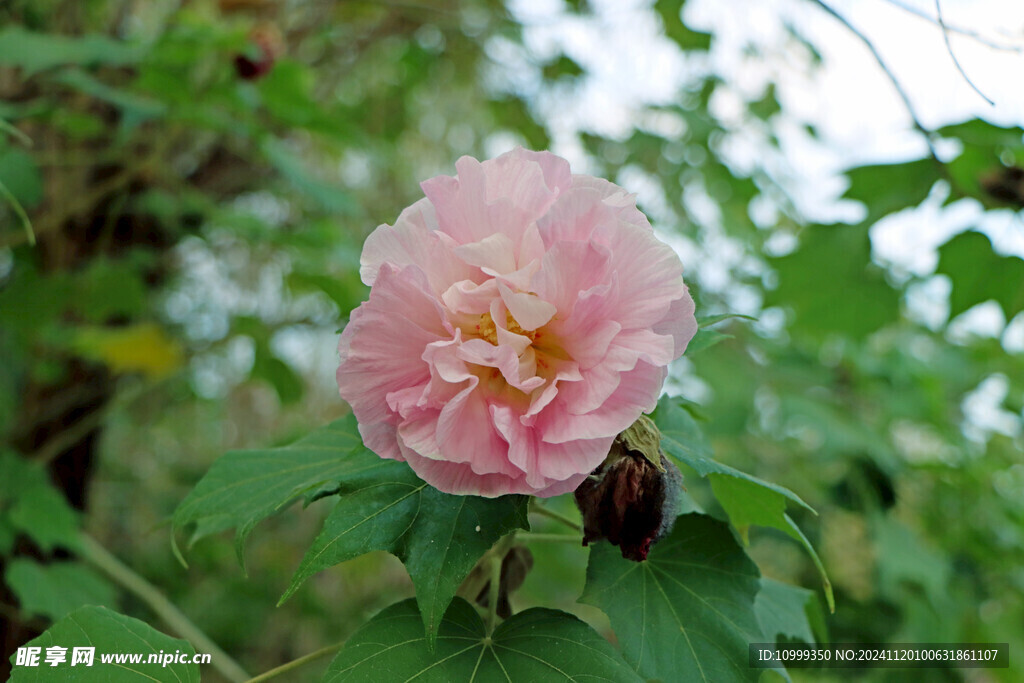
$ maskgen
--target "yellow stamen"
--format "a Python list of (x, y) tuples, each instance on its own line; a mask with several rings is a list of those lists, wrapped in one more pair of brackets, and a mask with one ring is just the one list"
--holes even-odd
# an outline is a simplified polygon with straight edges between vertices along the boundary
[[(495, 345), (498, 345), (497, 332), (497, 327), (489, 311), (480, 316), (480, 321), (476, 326), (476, 330), (480, 335), (484, 339)], [(528, 337), (532, 341), (537, 337), (536, 331), (528, 331), (524, 330), (510, 313), (506, 311), (506, 324), (505, 329), (512, 333)]]

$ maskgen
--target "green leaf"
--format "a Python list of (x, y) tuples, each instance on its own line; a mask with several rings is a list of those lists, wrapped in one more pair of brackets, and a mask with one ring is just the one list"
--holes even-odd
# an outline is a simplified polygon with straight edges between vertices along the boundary
[(289, 127), (301, 127), (342, 140), (350, 138), (354, 135), (350, 127), (349, 119), (343, 116), (333, 114), (314, 99), (312, 94), (317, 81), (318, 73), (307, 65), (297, 61), (285, 58), (277, 61), (272, 68), (256, 85), (266, 110), (279, 121)]
[(20, 344), (12, 330), (0, 329), (0, 356), (6, 360), (0, 366), (0, 437), (5, 436), (15, 419), (23, 399), (22, 380), (26, 370), (26, 348)]
[(674, 398), (666, 395), (659, 400), (657, 408), (652, 416), (662, 434), (662, 447), (668, 456), (677, 462), (693, 469), (702, 477), (706, 477), (710, 474), (718, 474), (741, 479), (771, 492), (812, 512), (815, 511), (797, 495), (784, 487), (760, 479), (712, 459), (710, 446), (701, 432), (694, 419), (687, 410), (679, 406)]
[(994, 299), (1003, 310), (1007, 322), (1013, 319), (1024, 307), (1024, 260), (1017, 256), (1002, 256), (995, 253), (988, 236), (974, 231), (968, 231), (955, 236), (939, 248), (939, 260), (936, 273), (946, 275), (951, 279), (953, 286), (950, 298), (950, 320), (977, 304)]
[[(749, 525), (768, 526), (782, 531), (802, 545), (819, 572), (830, 611), (834, 611), (834, 598), (831, 584), (824, 566), (812, 545), (790, 516), (785, 511), (789, 499), (788, 490), (746, 477), (737, 477), (732, 475), (710, 474), (709, 478), (714, 494), (746, 543)], [(800, 501), (804, 507), (810, 509), (806, 504)]]
[(685, 0), (656, 0), (655, 9), (662, 20), (666, 36), (672, 40), (683, 50), (708, 50), (711, 43), (711, 34), (692, 30), (685, 25), (682, 20), (682, 12)]
[(871, 534), (878, 556), (886, 559), (878, 565), (877, 587), (881, 595), (897, 601), (906, 593), (908, 583), (920, 586), (933, 605), (941, 605), (943, 598), (947, 595), (953, 570), (950, 559), (940, 550), (933, 547), (913, 530), (901, 522), (888, 516), (878, 515), (871, 520)]
[(709, 327), (725, 320), (736, 318), (753, 321), (757, 321), (758, 318), (742, 314), (732, 313), (724, 313), (715, 315), (702, 317), (697, 319), (699, 328)]
[(946, 137), (954, 137), (963, 141), (965, 145), (990, 147), (994, 148), (999, 147), (1011, 149), (1024, 147), (1024, 128), (1018, 127), (1003, 128), (981, 119), (972, 119), (964, 122), (944, 127), (937, 131), (939, 135)]
[[(196, 652), (187, 641), (173, 638), (152, 628), (139, 620), (119, 614), (103, 607), (87, 606), (70, 613), (23, 647), (41, 647), (40, 666), (13, 666), (11, 681), (18, 683), (46, 683), (71, 680), (87, 683), (134, 683), (141, 680), (180, 683), (199, 682), (199, 664), (172, 664), (146, 663), (149, 654), (160, 655), (180, 652), (190, 659)], [(77, 647), (94, 648), (94, 664), (90, 668), (81, 663), (71, 667), (73, 651)], [(108, 654), (139, 654), (143, 658), (140, 663), (123, 662), (115, 664), (102, 664), (99, 657)], [(67, 648), (65, 662), (53, 667), (45, 663), (46, 649), (51, 647)]]
[(640, 680), (607, 641), (582, 621), (567, 613), (541, 608), (532, 608), (515, 615), (498, 626), (488, 639), (480, 615), (466, 602), (458, 597), (447, 611), (441, 624), (434, 649), (430, 648), (420, 626), (421, 620), (414, 601), (407, 600), (385, 609), (356, 632), (328, 668), (323, 679), (324, 683), (344, 682), (416, 681), (426, 683), (469, 683), (473, 681), (579, 681), (639, 683)]
[[(1024, 160), (1022, 138), (1024, 130), (1019, 127), (1001, 128), (979, 118), (939, 129), (938, 134), (957, 138), (963, 142), (963, 150), (956, 158), (946, 164), (947, 171), (953, 183), (954, 188), (975, 197), (990, 207), (1010, 205), (1019, 207), (1020, 197), (1019, 181), (1015, 179), (1012, 169), (1021, 165)], [(959, 199), (960, 193), (952, 192), (948, 201)]]
[(933, 159), (928, 158), (904, 163), (864, 166), (848, 170), (846, 174), (851, 184), (842, 197), (861, 202), (867, 207), (867, 223), (872, 224), (886, 215), (906, 208), (918, 206), (928, 195), (935, 183), (941, 179), (941, 172), (938, 164)]
[(551, 140), (545, 127), (534, 117), (527, 102), (523, 98), (512, 96), (508, 96), (493, 100), (489, 103), (491, 112), (495, 122), (495, 127), (506, 129), (523, 138), (529, 147), (533, 149), (548, 149), (551, 145)]
[(254, 362), (251, 372), (251, 377), (268, 382), (274, 389), (282, 405), (292, 404), (300, 400), (304, 392), (304, 384), (302, 378), (286, 363), (272, 354), (265, 345), (257, 345)]
[(42, 176), (34, 159), (30, 154), (18, 149), (8, 149), (0, 153), (0, 183), (5, 187), (21, 206), (27, 209), (31, 209), (40, 203), (43, 197), (43, 183)]
[(781, 107), (778, 101), (774, 82), (770, 83), (763, 97), (759, 100), (748, 104), (748, 107), (751, 113), (761, 120), (766, 120), (775, 114), (781, 111)]
[(52, 485), (45, 470), (41, 466), (11, 453), (0, 453), (0, 509), (7, 509), (7, 520), (11, 528), (28, 536), (47, 553), (55, 547), (76, 548), (78, 543), (78, 513), (70, 507), (63, 495)]
[(771, 579), (763, 578), (755, 603), (755, 610), (762, 632), (768, 641), (775, 641), (779, 636), (812, 644), (816, 642), (816, 634), (811, 622), (811, 617), (817, 605), (814, 593), (802, 587), (794, 586)]
[(816, 337), (838, 334), (861, 338), (899, 319), (899, 293), (886, 282), (883, 271), (871, 263), (871, 249), (868, 224), (857, 226), (840, 225), (830, 226), (811, 226), (802, 231), (800, 246), (792, 253), (770, 260), (779, 277), (778, 288), (766, 294), (766, 306), (787, 306), (795, 313), (791, 329)]
[(562, 54), (555, 60), (543, 66), (542, 71), (543, 77), (548, 80), (556, 80), (560, 78), (576, 78), (584, 73), (583, 68), (576, 62), (566, 55)]
[(84, 565), (76, 562), (59, 562), (44, 564), (25, 558), (15, 558), (8, 563), (4, 577), (5, 581), (17, 598), (21, 609), (26, 613), (40, 615), (55, 621), (83, 605), (114, 605), (117, 592), (109, 582)]
[(350, 459), (367, 462), (367, 476), (345, 478), (341, 482), (338, 502), (326, 520), (321, 533), (307, 552), (282, 600), (286, 600), (306, 578), (323, 569), (375, 550), (388, 551), (402, 560), (413, 582), (427, 635), (433, 636), (459, 585), (480, 558), (498, 539), (517, 528), (528, 529), (527, 511), (528, 497), (513, 495), (490, 499), (474, 496), (458, 496), (442, 493), (420, 480), (405, 463), (383, 460), (366, 450), (351, 454)]
[(323, 292), (338, 306), (340, 315), (346, 316), (363, 301), (367, 299), (368, 291), (359, 276), (359, 268), (357, 260), (353, 267), (331, 274), (309, 273), (294, 270), (287, 278), (288, 285), (298, 291), (318, 290)]
[(102, 323), (112, 316), (135, 316), (145, 310), (147, 298), (147, 289), (141, 274), (141, 267), (127, 259), (113, 261), (103, 258), (99, 258), (92, 261), (86, 269), (75, 274), (73, 279), (74, 285), (66, 305), (90, 322)]
[[(662, 435), (662, 447), (669, 456), (682, 463), (689, 465), (703, 477), (710, 471), (715, 471), (720, 464), (711, 460), (712, 454), (711, 446), (689, 411), (680, 404), (682, 399), (665, 395), (659, 399), (657, 407), (651, 415)], [(720, 467), (732, 470), (725, 465)]]
[(268, 136), (262, 144), (262, 150), (268, 162), (297, 189), (319, 205), (326, 212), (350, 215), (356, 212), (357, 206), (351, 195), (341, 189), (339, 184), (319, 179), (309, 170), (301, 157), (295, 153), (282, 141)]
[(678, 463), (689, 466), (701, 476), (708, 478), (717, 499), (745, 541), (748, 527), (752, 524), (776, 528), (790, 536), (804, 547), (821, 575), (824, 590), (831, 611), (834, 601), (831, 585), (823, 565), (814, 548), (786, 512), (787, 506), (792, 503), (816, 514), (813, 508), (787, 488), (768, 482), (711, 459), (711, 450), (691, 415), (670, 397), (665, 396), (660, 399), (653, 418), (662, 434), (662, 449)]
[(16, 532), (9, 519), (7, 514), (0, 512), (0, 556), (6, 555), (10, 554), (13, 549), (16, 538)]
[(0, 65), (21, 67), (26, 78), (39, 71), (62, 65), (128, 65), (139, 61), (143, 53), (144, 46), (130, 44), (98, 35), (87, 35), (74, 37), (28, 31), (18, 25), (12, 25), (0, 32)]
[(700, 328), (688, 344), (685, 352), (687, 356), (691, 356), (719, 343), (728, 339), (734, 338), (733, 335), (722, 333), (715, 330), (703, 329)]
[(63, 495), (47, 482), (45, 485), (32, 486), (21, 493), (10, 511), (9, 516), (12, 526), (29, 536), (45, 551), (50, 551), (56, 547), (75, 548), (78, 543), (78, 515), (67, 503)]
[(125, 121), (135, 125), (145, 120), (164, 116), (167, 110), (166, 105), (159, 101), (130, 91), (117, 88), (107, 85), (90, 74), (80, 69), (71, 69), (60, 74), (55, 80), (78, 90), (99, 100), (107, 102), (121, 109), (125, 114)]
[(580, 601), (600, 608), (608, 615), (626, 659), (643, 678), (670, 681), (757, 681), (761, 671), (747, 667), (748, 643), (764, 639), (755, 613), (755, 598), (760, 586), (758, 569), (735, 540), (728, 525), (705, 515), (690, 514), (679, 517), (671, 534), (652, 548), (648, 560), (638, 563), (622, 558), (617, 548), (601, 542), (591, 548), (585, 589)]
[(240, 560), (246, 537), (259, 522), (289, 506), (302, 496), (318, 489), (322, 484), (355, 477), (366, 471), (379, 467), (382, 461), (350, 457), (364, 450), (356, 428), (355, 419), (351, 415), (309, 434), (295, 443), (280, 448), (233, 451), (219, 458), (174, 513), (173, 522), (176, 529), (192, 524), (196, 525), (191, 537), (191, 543), (204, 536), (231, 528), (237, 528), (236, 544)]

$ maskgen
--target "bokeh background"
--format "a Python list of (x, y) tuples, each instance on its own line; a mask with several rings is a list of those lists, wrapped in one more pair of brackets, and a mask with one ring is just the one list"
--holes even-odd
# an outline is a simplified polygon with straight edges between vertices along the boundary
[[(334, 383), (337, 332), (367, 292), (358, 277), (358, 254), (368, 233), (420, 196), (419, 180), (453, 170), (459, 155), (490, 157), (519, 145), (562, 153), (578, 171), (608, 177), (633, 192), (663, 238), (679, 249), (700, 314), (740, 313), (757, 319), (722, 322), (714, 346), (692, 350), (674, 366), (667, 390), (691, 400), (719, 460), (795, 491), (820, 513), (797, 518), (820, 552), (836, 592), (836, 612), (824, 617), (832, 641), (1010, 642), (1011, 670), (795, 672), (793, 679), (1022, 681), (1024, 644), (1024, 136), (1024, 8), (1004, 1), (818, 0), (536, 0), (10, 0), (0, 5), (0, 550), (4, 657), (79, 603), (100, 602), (166, 630), (153, 613), (59, 541), (68, 528), (80, 528), (162, 592), (253, 674), (343, 639), (377, 610), (413, 593), (397, 559), (373, 553), (317, 576), (282, 607), (274, 607), (326, 510), (292, 508), (259, 527), (246, 548), (246, 577), (229, 538), (206, 539), (187, 551), (188, 570), (172, 554), (168, 516), (217, 456), (229, 449), (280, 444), (347, 412)], [(566, 608), (611, 634), (601, 613), (575, 603), (583, 584), (586, 550), (561, 545), (535, 549), (535, 569), (513, 603)], [(774, 531), (753, 529), (749, 548), (765, 575), (820, 591), (818, 573), (796, 543)], [(70, 508), (22, 474), (33, 464), (45, 466)], [(718, 513), (701, 480), (689, 478), (691, 503)], [(324, 660), (292, 673), (292, 680), (315, 680)], [(552, 504), (572, 516), (571, 499)]]

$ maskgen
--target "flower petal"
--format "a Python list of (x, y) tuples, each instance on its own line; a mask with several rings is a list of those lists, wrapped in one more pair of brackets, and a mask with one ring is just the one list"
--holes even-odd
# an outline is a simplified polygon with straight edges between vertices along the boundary
[(573, 415), (564, 404), (561, 396), (541, 414), (536, 424), (542, 434), (542, 440), (548, 443), (564, 443), (572, 440), (614, 436), (631, 425), (641, 413), (653, 410), (667, 371), (665, 367), (656, 367), (640, 360), (634, 369), (622, 375), (619, 385), (609, 398), (598, 409), (582, 415)]
[(672, 336), (674, 343), (673, 358), (677, 358), (684, 353), (689, 343), (695, 335), (698, 329), (698, 325), (694, 315), (695, 309), (695, 304), (688, 290), (684, 284), (684, 292), (682, 297), (673, 301), (663, 320), (654, 326), (653, 331), (658, 334)]
[(557, 311), (556, 307), (552, 304), (543, 300), (534, 294), (519, 292), (514, 292), (505, 285), (499, 281), (498, 287), (501, 297), (512, 316), (524, 330), (533, 331), (549, 322)]
[[(441, 304), (428, 293), (425, 274), (415, 266), (399, 271), (387, 263), (381, 269), (368, 301), (359, 306), (352, 314), (339, 343), (341, 359), (337, 374), (340, 393), (350, 404), (360, 423), (371, 424), (391, 420), (386, 398), (389, 393), (424, 385), (430, 380), (429, 366), (420, 358), (426, 345), (451, 335)], [(386, 336), (378, 333), (381, 328), (390, 331)]]
[(460, 245), (454, 249), (454, 254), (470, 265), (476, 266), (495, 274), (516, 271), (515, 246), (507, 235), (498, 233), (489, 236), (477, 242)]
[(494, 426), (509, 444), (508, 459), (526, 473), (527, 485), (541, 489), (548, 487), (552, 479), (557, 481), (566, 479), (580, 473), (588, 473), (599, 465), (607, 455), (614, 435), (610, 438), (581, 439), (559, 444), (546, 443), (540, 440), (536, 431), (522, 424), (514, 407), (493, 403), (490, 408)]
[(366, 239), (360, 261), (360, 276), (365, 284), (372, 286), (382, 265), (388, 263), (400, 269), (414, 264), (427, 274), (431, 291), (440, 294), (453, 282), (464, 280), (482, 280), (480, 272), (455, 256), (440, 234), (429, 226), (436, 225), (433, 208), (425, 198), (405, 210), (393, 226), (381, 225)]
[(442, 295), (442, 302), (451, 312), (477, 315), (481, 315), (489, 311), (491, 302), (498, 296), (497, 283), (493, 278), (479, 284), (472, 280), (459, 280), (451, 285)]

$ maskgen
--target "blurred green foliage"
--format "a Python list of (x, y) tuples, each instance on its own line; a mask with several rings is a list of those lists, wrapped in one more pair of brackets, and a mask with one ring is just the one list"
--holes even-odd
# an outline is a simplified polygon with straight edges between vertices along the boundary
[[(275, 605), (327, 511), (321, 503), (271, 518), (248, 550), (246, 579), (227, 544), (199, 543), (185, 572), (171, 555), (164, 522), (223, 451), (284, 443), (344, 414), (330, 371), (338, 327), (365, 296), (357, 261), (364, 236), (419, 197), (418, 181), (451, 169), (459, 154), (485, 156), (497, 145), (549, 146), (556, 132), (537, 105), (542, 95), (587, 82), (587, 64), (573, 56), (535, 56), (523, 44), (524, 26), (498, 1), (400, 3), (249, 0), (126, 2), (112, 0), (13, 0), (0, 6), (0, 433), (0, 546), (4, 567), (3, 611), (9, 650), (82, 603), (102, 603), (152, 624), (148, 609), (72, 559), (80, 526), (128, 562), (254, 673), (348, 637), (378, 610), (413, 592), (398, 561), (383, 553), (368, 554), (312, 578), (284, 607)], [(740, 123), (717, 120), (708, 103), (731, 86), (724, 76), (701, 71), (667, 104), (637, 106), (632, 129), (618, 135), (585, 130), (574, 133), (598, 176), (648, 179), (660, 199), (647, 208), (663, 232), (693, 248), (687, 276), (703, 317), (734, 311), (736, 290), (750, 294), (756, 322), (724, 320), (697, 339), (675, 377), (698, 403), (663, 400), (658, 417), (686, 471), (690, 506), (739, 526), (764, 577), (756, 606), (761, 626), (793, 638), (805, 637), (785, 615), (821, 609), (796, 587), (820, 586), (817, 550), (835, 591), (836, 612), (811, 623), (835, 641), (988, 641), (1024, 651), (1024, 357), (1005, 332), (1024, 309), (1024, 267), (1020, 258), (998, 253), (981, 229), (957, 234), (940, 247), (935, 274), (908, 277), (872, 255), (872, 226), (933, 200), (975, 202), (991, 213), (1024, 207), (1024, 131), (974, 119), (936, 133), (960, 143), (958, 156), (848, 169), (845, 198), (865, 205), (856, 224), (817, 225), (793, 209), (784, 183), (764, 166), (741, 172), (727, 157), (725, 140), (750, 132), (776, 152), (771, 121), (787, 114), (772, 88), (748, 102)], [(609, 635), (608, 616), (575, 600), (583, 593), (587, 551), (561, 544), (536, 545), (534, 572), (512, 600), (517, 610), (539, 605), (570, 610)], [(681, 1), (657, 1), (651, 9), (679, 50), (698, 58), (715, 39), (684, 24)], [(951, 281), (948, 316), (928, 325), (911, 309), (910, 292), (937, 279)], [(962, 314), (993, 300), (1004, 314), (999, 338), (955, 331)], [(493, 46), (501, 40), (519, 46), (539, 86), (532, 90), (505, 76)], [(1020, 656), (1008, 670), (991, 670), (989, 680), (1021, 680)], [(726, 283), (701, 276), (707, 263), (727, 269)], [(772, 221), (752, 219), (758, 202), (774, 206)], [(576, 515), (565, 496), (546, 504), (563, 515)], [(863, 680), (899, 680), (893, 672), (862, 672)], [(559, 527), (537, 516), (534, 531), (553, 534)], [(672, 134), (642, 123), (667, 116)], [(584, 19), (591, 10), (581, 1), (565, 9)], [(743, 258), (719, 259), (723, 240)], [(38, 592), (48, 582), (69, 587), (59, 594)], [(235, 525), (210, 518), (207, 533)], [(738, 503), (765, 496), (754, 512)], [(29, 217), (35, 246), (18, 217)], [(955, 670), (935, 680), (964, 680)], [(798, 670), (793, 680), (821, 679)]]

